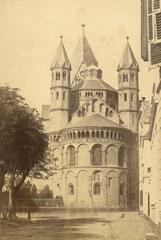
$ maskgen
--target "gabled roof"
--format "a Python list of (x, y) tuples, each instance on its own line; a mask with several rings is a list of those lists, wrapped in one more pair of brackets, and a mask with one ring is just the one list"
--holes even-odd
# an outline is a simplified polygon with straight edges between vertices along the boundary
[(115, 92), (118, 92), (115, 89), (105, 82), (102, 80), (97, 79), (93, 80), (90, 80), (82, 81), (73, 87), (72, 90), (82, 90), (80, 89), (89, 90), (107, 90)]
[(61, 67), (67, 68), (71, 68), (71, 64), (68, 58), (64, 45), (62, 40), (62, 36), (61, 35), (61, 39), (58, 47), (54, 58), (51, 64), (50, 70), (51, 68), (51, 70), (55, 68), (63, 68)]
[(84, 30), (83, 31), (83, 37), (81, 37), (75, 50), (73, 55), (72, 62), (72, 71), (73, 77), (74, 79), (77, 73), (78, 73), (82, 66), (83, 65), (85, 65), (87, 67), (91, 65), (98, 66), (98, 63), (95, 57), (91, 47), (85, 35)]
[(118, 66), (118, 70), (123, 69), (128, 69), (130, 68), (135, 69), (139, 69), (139, 67), (133, 52), (130, 45), (128, 39), (129, 39), (127, 36), (127, 42), (125, 48), (124, 48), (122, 56), (120, 62)]
[(120, 128), (125, 129), (124, 127), (106, 118), (99, 114), (91, 114), (91, 115), (86, 117), (78, 122), (74, 124), (70, 123), (66, 125), (66, 128), (73, 127), (109, 127)]

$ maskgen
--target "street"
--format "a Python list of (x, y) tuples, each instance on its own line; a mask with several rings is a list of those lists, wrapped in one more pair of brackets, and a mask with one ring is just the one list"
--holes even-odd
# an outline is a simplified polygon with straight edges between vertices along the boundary
[[(119, 212), (97, 211), (86, 211), (82, 212), (78, 211), (61, 211), (46, 212), (34, 213), (31, 216), (31, 222), (19, 221), (19, 223), (14, 223), (7, 226), (6, 224), (0, 222), (0, 232), (1, 240), (18, 240), (22, 239), (41, 240), (64, 240), (75, 239), (80, 240), (85, 239), (92, 240), (96, 239), (107, 240), (140, 240), (145, 239), (145, 233), (154, 231), (153, 227), (150, 221), (145, 218), (137, 212)], [(20, 214), (19, 213), (19, 217), (25, 217), (28, 215)]]

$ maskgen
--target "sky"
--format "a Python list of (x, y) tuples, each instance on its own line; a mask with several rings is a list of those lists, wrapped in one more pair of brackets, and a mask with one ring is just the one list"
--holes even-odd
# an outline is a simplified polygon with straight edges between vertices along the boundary
[(21, 93), (26, 99), (30, 106), (41, 109), (41, 104), (50, 104), (50, 88), (51, 78), (50, 65), (60, 41), (60, 35), (63, 35), (63, 41), (70, 60), (81, 35), (82, 31), (81, 25), (86, 24), (85, 33), (89, 42), (98, 61), (99, 65), (103, 72), (103, 79), (109, 84), (117, 89), (117, 67), (124, 47), (126, 43), (126, 37), (129, 36), (129, 41), (140, 67), (139, 81), (140, 89), (140, 98), (144, 96), (150, 99), (153, 82), (158, 81), (158, 69), (149, 70), (149, 65), (141, 60), (140, 38), (141, 32), (140, 28), (141, 14), (140, 12), (141, 0), (119, 0), (115, 1), (107, 0), (0, 0), (0, 83), (19, 88)]

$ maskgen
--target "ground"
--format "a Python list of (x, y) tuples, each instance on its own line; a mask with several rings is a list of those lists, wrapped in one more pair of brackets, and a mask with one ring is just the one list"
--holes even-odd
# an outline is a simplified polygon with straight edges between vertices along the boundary
[[(96, 239), (105, 240), (145, 240), (145, 233), (154, 231), (154, 227), (152, 223), (147, 219), (141, 215), (137, 212), (119, 212), (97, 211), (66, 211), (61, 210), (50, 212), (31, 213), (31, 223), (25, 220), (13, 222), (14, 223), (7, 224), (2, 221), (0, 223), (0, 232), (1, 240), (18, 240), (22, 239), (39, 240), (70, 240), (74, 239), (80, 240), (84, 239), (91, 240), (98, 240)], [(19, 214), (19, 217), (25, 217), (25, 214)]]

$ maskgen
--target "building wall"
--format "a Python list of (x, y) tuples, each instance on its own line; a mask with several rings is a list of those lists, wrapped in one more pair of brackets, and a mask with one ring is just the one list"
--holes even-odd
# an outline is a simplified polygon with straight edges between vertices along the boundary
[[(109, 134), (109, 136), (105, 135), (101, 137), (101, 129), (100, 132), (99, 137), (90, 137), (92, 131), (88, 130), (90, 134), (89, 138), (82, 139), (82, 136), (77, 139), (77, 133), (72, 135), (68, 134), (64, 131), (60, 137), (62, 141), (56, 143), (50, 135), (51, 143), (51, 148), (54, 168), (56, 169), (53, 177), (53, 183), (52, 187), (54, 196), (62, 196), (65, 207), (92, 208), (126, 209), (130, 207), (136, 208), (137, 204), (137, 199), (136, 188), (129, 183), (129, 182), (137, 184), (136, 178), (137, 179), (134, 167), (130, 169), (129, 162), (133, 164), (136, 159), (132, 160), (133, 155), (129, 156), (132, 149), (132, 145), (128, 145), (130, 136), (123, 129), (120, 136), (117, 129), (112, 131), (113, 135)], [(68, 136), (65, 139), (63, 134)], [(133, 199), (129, 198), (133, 194)], [(75, 131), (71, 129), (72, 134)], [(104, 134), (106, 131), (104, 128)], [(114, 134), (115, 130), (117, 134)], [(131, 189), (133, 186), (134, 190)]]

